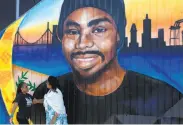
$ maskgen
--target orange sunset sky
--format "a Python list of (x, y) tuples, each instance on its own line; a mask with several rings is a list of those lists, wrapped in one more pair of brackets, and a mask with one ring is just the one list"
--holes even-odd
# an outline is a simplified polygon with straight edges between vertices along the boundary
[(134, 23), (136, 24), (138, 32), (138, 40), (141, 44), (141, 37), (143, 25), (143, 20), (145, 17), (146, 13), (149, 14), (149, 18), (153, 19), (152, 20), (152, 37), (157, 37), (157, 30), (160, 28), (164, 28), (165, 32), (165, 42), (166, 40), (167, 44), (169, 43), (168, 41), (170, 36), (169, 35), (170, 30), (169, 29), (171, 25), (174, 25), (174, 23), (176, 20), (183, 19), (183, 0), (125, 0), (126, 9), (127, 21), (127, 28), (126, 32), (128, 37), (130, 32), (131, 24)]
[[(132, 23), (135, 23), (137, 27), (138, 33), (138, 41), (141, 46), (141, 37), (143, 26), (143, 18), (144, 20), (146, 14), (148, 14), (150, 19), (152, 20), (152, 38), (157, 37), (157, 32), (159, 28), (164, 28), (165, 32), (165, 40), (168, 46), (169, 40), (169, 34), (170, 30), (169, 29), (171, 25), (174, 25), (175, 20), (183, 19), (183, 0), (125, 0), (126, 13), (127, 21), (126, 34), (128, 37), (129, 42), (130, 40), (130, 30)], [(36, 41), (43, 33), (46, 29), (46, 22), (42, 22), (40, 23), (35, 23), (35, 25), (31, 25), (31, 27), (22, 28), (21, 33), (24, 39), (31, 42)], [(56, 24), (57, 24), (58, 20), (59, 19), (54, 19), (50, 21), (51, 25)], [(44, 16), (49, 16), (46, 12)], [(181, 30), (183, 30), (182, 27)]]

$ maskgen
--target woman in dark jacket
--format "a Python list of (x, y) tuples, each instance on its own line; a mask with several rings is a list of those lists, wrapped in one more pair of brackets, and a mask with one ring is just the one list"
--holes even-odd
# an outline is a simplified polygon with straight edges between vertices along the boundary
[(17, 120), (19, 123), (20, 124), (29, 124), (28, 120), (29, 120), (31, 112), (31, 108), (33, 100), (33, 96), (32, 96), (29, 94), (28, 93), (29, 89), (28, 91), (28, 87), (26, 83), (20, 83), (18, 86), (17, 90), (17, 94), (15, 99), (13, 103), (14, 103), (10, 117), (10, 122), (11, 124), (13, 120), (13, 116), (15, 111), (18, 106), (19, 108), (19, 110), (17, 114)]

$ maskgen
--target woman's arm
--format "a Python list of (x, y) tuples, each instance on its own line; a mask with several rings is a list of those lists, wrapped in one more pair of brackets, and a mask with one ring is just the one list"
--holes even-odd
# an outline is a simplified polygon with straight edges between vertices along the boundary
[(39, 104), (37, 103), (42, 104), (44, 100), (45, 99), (38, 99), (34, 98), (33, 103), (34, 104)]
[(11, 112), (10, 118), (10, 122), (11, 124), (13, 120), (13, 116), (18, 105), (17, 101), (16, 103), (15, 101)]
[(50, 124), (55, 124), (56, 120), (58, 116), (58, 114), (56, 112), (54, 116), (53, 116), (51, 121)]

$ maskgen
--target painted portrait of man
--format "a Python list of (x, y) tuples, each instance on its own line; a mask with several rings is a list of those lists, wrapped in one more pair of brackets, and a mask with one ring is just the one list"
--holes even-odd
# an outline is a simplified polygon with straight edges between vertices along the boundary
[[(12, 114), (13, 101), (16, 96), (16, 91), (19, 84), (24, 82), (28, 85), (29, 93), (37, 99), (44, 99), (44, 95), (48, 92), (47, 83), (47, 77), (52, 76), (57, 77), (59, 85), (57, 86), (63, 94), (64, 102), (65, 107), (69, 124), (183, 124), (183, 81), (182, 77), (183, 73), (183, 36), (181, 24), (183, 23), (182, 12), (183, 1), (181, 0), (114, 0), (42, 0), (18, 19), (0, 32), (0, 109), (2, 113), (0, 120), (0, 124), (10, 124), (9, 118)], [(30, 120), (30, 124), (46, 124), (46, 116), (45, 109), (43, 104), (32, 105)], [(17, 124), (17, 110), (14, 114), (13, 124)], [(5, 16), (8, 13), (4, 12)]]
[[(68, 115), (69, 123), (87, 124), (108, 123), (116, 124), (117, 123), (159, 123), (159, 120), (164, 118), (165, 113), (182, 98), (182, 94), (174, 88), (166, 83), (133, 71), (126, 70), (119, 65), (117, 55), (119, 50), (124, 48), (123, 47), (125, 36), (126, 19), (125, 12), (125, 5), (123, 0), (65, 0), (62, 6), (59, 22), (57, 30), (57, 35), (60, 40), (63, 52), (72, 69), (72, 72), (59, 77), (60, 85), (63, 86), (65, 103)], [(179, 110), (180, 106), (176, 109)]]

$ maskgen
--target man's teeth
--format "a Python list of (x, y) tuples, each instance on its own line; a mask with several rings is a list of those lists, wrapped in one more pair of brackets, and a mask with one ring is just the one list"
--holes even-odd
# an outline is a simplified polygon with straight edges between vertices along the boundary
[(90, 61), (94, 59), (92, 58), (87, 58), (83, 59), (79, 58), (76, 60), (81, 61)]

